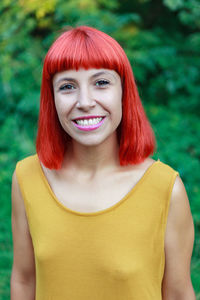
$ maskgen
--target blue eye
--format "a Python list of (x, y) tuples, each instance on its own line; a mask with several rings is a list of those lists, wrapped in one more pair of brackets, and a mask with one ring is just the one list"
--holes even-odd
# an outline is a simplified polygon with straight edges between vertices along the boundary
[(61, 90), (71, 90), (75, 88), (73, 85), (69, 84), (66, 84), (62, 86), (58, 89)]
[(96, 85), (97, 86), (101, 86), (99, 87), (104, 86), (105, 86), (109, 84), (109, 81), (105, 80), (99, 80), (95, 83)]

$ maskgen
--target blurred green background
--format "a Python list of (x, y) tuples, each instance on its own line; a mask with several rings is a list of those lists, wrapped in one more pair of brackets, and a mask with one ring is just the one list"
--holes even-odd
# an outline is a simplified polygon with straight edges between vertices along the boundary
[(167, 163), (180, 173), (188, 194), (195, 226), (195, 239), (191, 267), (191, 276), (197, 299), (200, 299), (200, 153), (200, 122), (199, 118), (200, 100), (200, 0), (194, 0), (94, 0), (20, 0), (16, 1), (6, 0), (0, 0), (0, 107), (0, 194), (0, 300), (9, 300), (9, 283), (12, 264), (11, 205), (11, 178), (17, 161), (35, 152), (35, 142), (39, 104), (42, 65), (46, 53), (50, 45), (65, 27), (69, 25), (87, 25), (95, 27), (111, 35), (122, 45), (131, 63), (143, 104), (154, 129), (157, 140), (157, 150), (153, 157)]

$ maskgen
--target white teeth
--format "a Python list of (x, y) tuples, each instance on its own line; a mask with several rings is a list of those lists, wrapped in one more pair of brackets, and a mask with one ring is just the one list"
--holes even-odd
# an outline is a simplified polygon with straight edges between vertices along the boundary
[(83, 126), (94, 125), (99, 123), (103, 118), (101, 116), (100, 118), (96, 118), (81, 120), (76, 120), (76, 123)]

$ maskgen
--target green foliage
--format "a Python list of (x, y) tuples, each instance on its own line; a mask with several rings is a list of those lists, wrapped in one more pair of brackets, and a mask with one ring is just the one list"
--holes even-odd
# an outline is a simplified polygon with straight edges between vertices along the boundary
[(178, 17), (182, 24), (183, 23), (185, 25), (194, 29), (200, 28), (200, 2), (197, 0), (191, 0), (187, 1), (183, 0), (164, 0), (164, 4), (170, 9), (174, 11), (178, 11)]
[(164, 0), (164, 4), (169, 8), (172, 10), (176, 10), (180, 8), (182, 8), (183, 4), (183, 0)]
[(195, 223), (195, 243), (191, 267), (193, 284), (197, 295), (197, 300), (200, 299), (200, 259), (199, 255), (200, 229), (200, 190), (199, 186), (200, 138), (200, 123), (199, 118), (200, 104), (199, 100), (200, 92), (200, 58), (199, 54), (200, 44), (200, 5), (199, 0), (139, 0), (135, 1), (103, 0), (46, 0), (42, 1), (38, 0), (1, 0), (0, 5), (0, 59), (1, 63), (0, 76), (0, 141), (0, 181), (1, 189), (0, 236), (0, 299), (9, 299), (9, 280), (12, 258), (12, 247), (10, 222), (11, 208), (10, 194), (11, 190), (11, 178), (17, 161), (35, 152), (35, 140), (37, 129), (42, 68), (43, 61), (48, 48), (54, 40), (67, 26), (86, 25), (95, 27), (109, 34), (119, 41), (129, 57), (142, 101), (155, 132), (157, 140), (157, 151), (153, 156), (170, 165), (179, 172), (184, 183), (190, 200), (191, 209)]

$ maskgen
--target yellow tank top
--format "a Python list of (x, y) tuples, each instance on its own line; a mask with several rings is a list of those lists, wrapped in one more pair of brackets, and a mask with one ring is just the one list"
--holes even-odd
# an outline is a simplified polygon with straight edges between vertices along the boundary
[(19, 161), (16, 166), (16, 172), (25, 207), (34, 249), (36, 272), (36, 300), (162, 300), (161, 289), (165, 263), (164, 246), (165, 231), (171, 194), (174, 182), (179, 173), (166, 164), (158, 160), (153, 163), (133, 188), (117, 203), (111, 207), (100, 211), (87, 213), (74, 211), (61, 204), (54, 194), (43, 172), (37, 154), (36, 154)]

